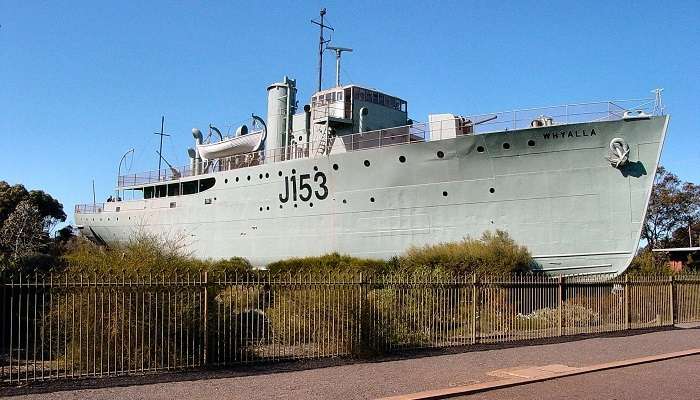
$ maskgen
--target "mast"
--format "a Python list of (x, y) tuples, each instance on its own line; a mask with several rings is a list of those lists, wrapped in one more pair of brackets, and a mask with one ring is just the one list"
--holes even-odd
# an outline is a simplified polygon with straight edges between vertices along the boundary
[[(169, 134), (165, 134), (164, 131), (164, 116), (162, 116), (161, 119), (161, 127), (160, 132), (154, 132), (154, 134), (159, 135), (160, 135), (160, 139), (159, 154), (163, 153), (162, 152), (163, 138), (165, 136), (170, 136)], [(162, 157), (158, 157), (158, 179), (160, 182), (161, 175)]]
[(324, 45), (331, 40), (324, 40), (324, 27), (334, 32), (333, 28), (324, 24), (324, 17), (326, 13), (326, 9), (322, 8), (320, 11), (320, 22), (315, 21), (311, 19), (311, 22), (319, 26), (320, 31), (319, 44), (319, 50), (318, 79), (318, 91), (321, 91), (322, 87), (322, 77), (323, 59)]

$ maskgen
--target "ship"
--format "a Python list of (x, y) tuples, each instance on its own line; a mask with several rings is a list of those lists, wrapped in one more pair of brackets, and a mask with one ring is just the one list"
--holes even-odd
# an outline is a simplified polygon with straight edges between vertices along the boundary
[[(654, 98), (590, 102), (474, 115), (442, 112), (429, 115), (423, 123), (408, 117), (408, 102), (396, 95), (361, 85), (340, 83), (340, 54), (345, 48), (331, 47), (323, 39), (323, 18), (320, 25), (318, 89), (302, 107), (298, 104), (296, 80), (287, 77), (267, 87), (267, 117), (252, 115), (250, 122), (225, 135), (211, 125), (206, 136), (200, 129), (192, 129), (193, 147), (188, 149), (189, 165), (133, 174), (118, 174), (116, 194), (109, 202), (75, 205), (75, 222), (82, 235), (105, 246), (127, 241), (140, 231), (158, 235), (178, 235), (191, 255), (204, 259), (246, 258), (258, 268), (291, 257), (317, 256), (333, 252), (366, 258), (389, 259), (412, 247), (457, 241), (499, 229), (530, 250), (537, 268), (552, 274), (619, 274), (625, 270), (636, 253), (669, 121), (657, 89)], [(321, 88), (324, 50), (336, 51), (336, 83), (331, 88)]]

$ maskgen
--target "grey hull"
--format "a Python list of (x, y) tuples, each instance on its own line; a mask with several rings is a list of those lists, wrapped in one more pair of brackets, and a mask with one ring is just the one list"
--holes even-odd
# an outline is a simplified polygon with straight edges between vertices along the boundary
[[(195, 256), (202, 258), (244, 257), (261, 266), (280, 259), (336, 252), (362, 257), (391, 258), (410, 247), (480, 236), (484, 231), (500, 229), (508, 232), (517, 242), (527, 246), (543, 270), (559, 273), (623, 272), (636, 251), (668, 120), (667, 116), (644, 119), (574, 124), (474, 135), (286, 161), (206, 175), (217, 178), (214, 187), (200, 194), (111, 203), (100, 214), (76, 214), (76, 222), (86, 235), (111, 243), (126, 240), (138, 229), (161, 234), (181, 236)], [(612, 138), (623, 138), (630, 146), (629, 163), (620, 169), (612, 167), (606, 158)], [(306, 173), (312, 199), (293, 201), (292, 193), (285, 193), (292, 176), (298, 179)], [(316, 172), (324, 173), (325, 179), (314, 179)]]

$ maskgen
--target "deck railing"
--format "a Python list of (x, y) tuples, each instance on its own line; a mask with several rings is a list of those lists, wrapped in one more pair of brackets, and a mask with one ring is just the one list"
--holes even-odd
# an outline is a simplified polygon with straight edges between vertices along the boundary
[[(659, 112), (654, 99), (634, 99), (573, 104), (549, 107), (534, 108), (467, 116), (438, 122), (416, 123), (410, 125), (341, 136), (346, 151), (352, 151), (439, 139), (447, 132), (454, 132), (456, 125), (458, 130), (475, 134), (521, 129), (530, 127), (533, 120), (543, 117), (550, 117), (555, 125), (597, 121), (617, 120), (623, 118), (626, 111), (644, 111), (648, 116)], [(319, 148), (325, 149), (328, 143), (314, 142), (243, 154), (200, 163), (194, 166), (157, 170), (119, 176), (117, 184), (118, 188), (165, 182), (200, 174), (225, 170), (247, 167), (264, 163), (273, 163), (298, 158), (320, 156)], [(293, 132), (295, 137), (306, 133)]]
[(104, 203), (92, 203), (90, 204), (79, 204), (75, 206), (74, 210), (77, 215), (79, 213), (84, 214), (89, 214), (100, 213), (105, 210)]
[(521, 276), (501, 277), (401, 275), (378, 277), (355, 275), (275, 276), (264, 273), (231, 276), (202, 274), (172, 276), (78, 275), (16, 276), (0, 281), (0, 384), (19, 384), (33, 381), (85, 377), (101, 377), (267, 361), (365, 355), (428, 347), (470, 346), (476, 343), (497, 343), (632, 329), (665, 327), (680, 323), (700, 321), (700, 275), (682, 275), (671, 277), (612, 277), (598, 276), (574, 277)]

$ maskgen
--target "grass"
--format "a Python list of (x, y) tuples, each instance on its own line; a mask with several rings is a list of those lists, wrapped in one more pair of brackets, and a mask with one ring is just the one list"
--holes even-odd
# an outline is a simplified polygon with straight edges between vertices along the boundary
[(161, 236), (143, 232), (139, 232), (126, 242), (109, 247), (100, 246), (82, 238), (76, 238), (68, 247), (66, 252), (61, 259), (62, 269), (69, 274), (119, 274), (134, 275), (188, 273), (197, 273), (205, 271), (220, 274), (226, 273), (232, 275), (236, 273), (242, 274), (251, 272), (254, 268), (246, 259), (238, 257), (221, 260), (199, 260), (186, 251), (187, 243), (183, 236)]

